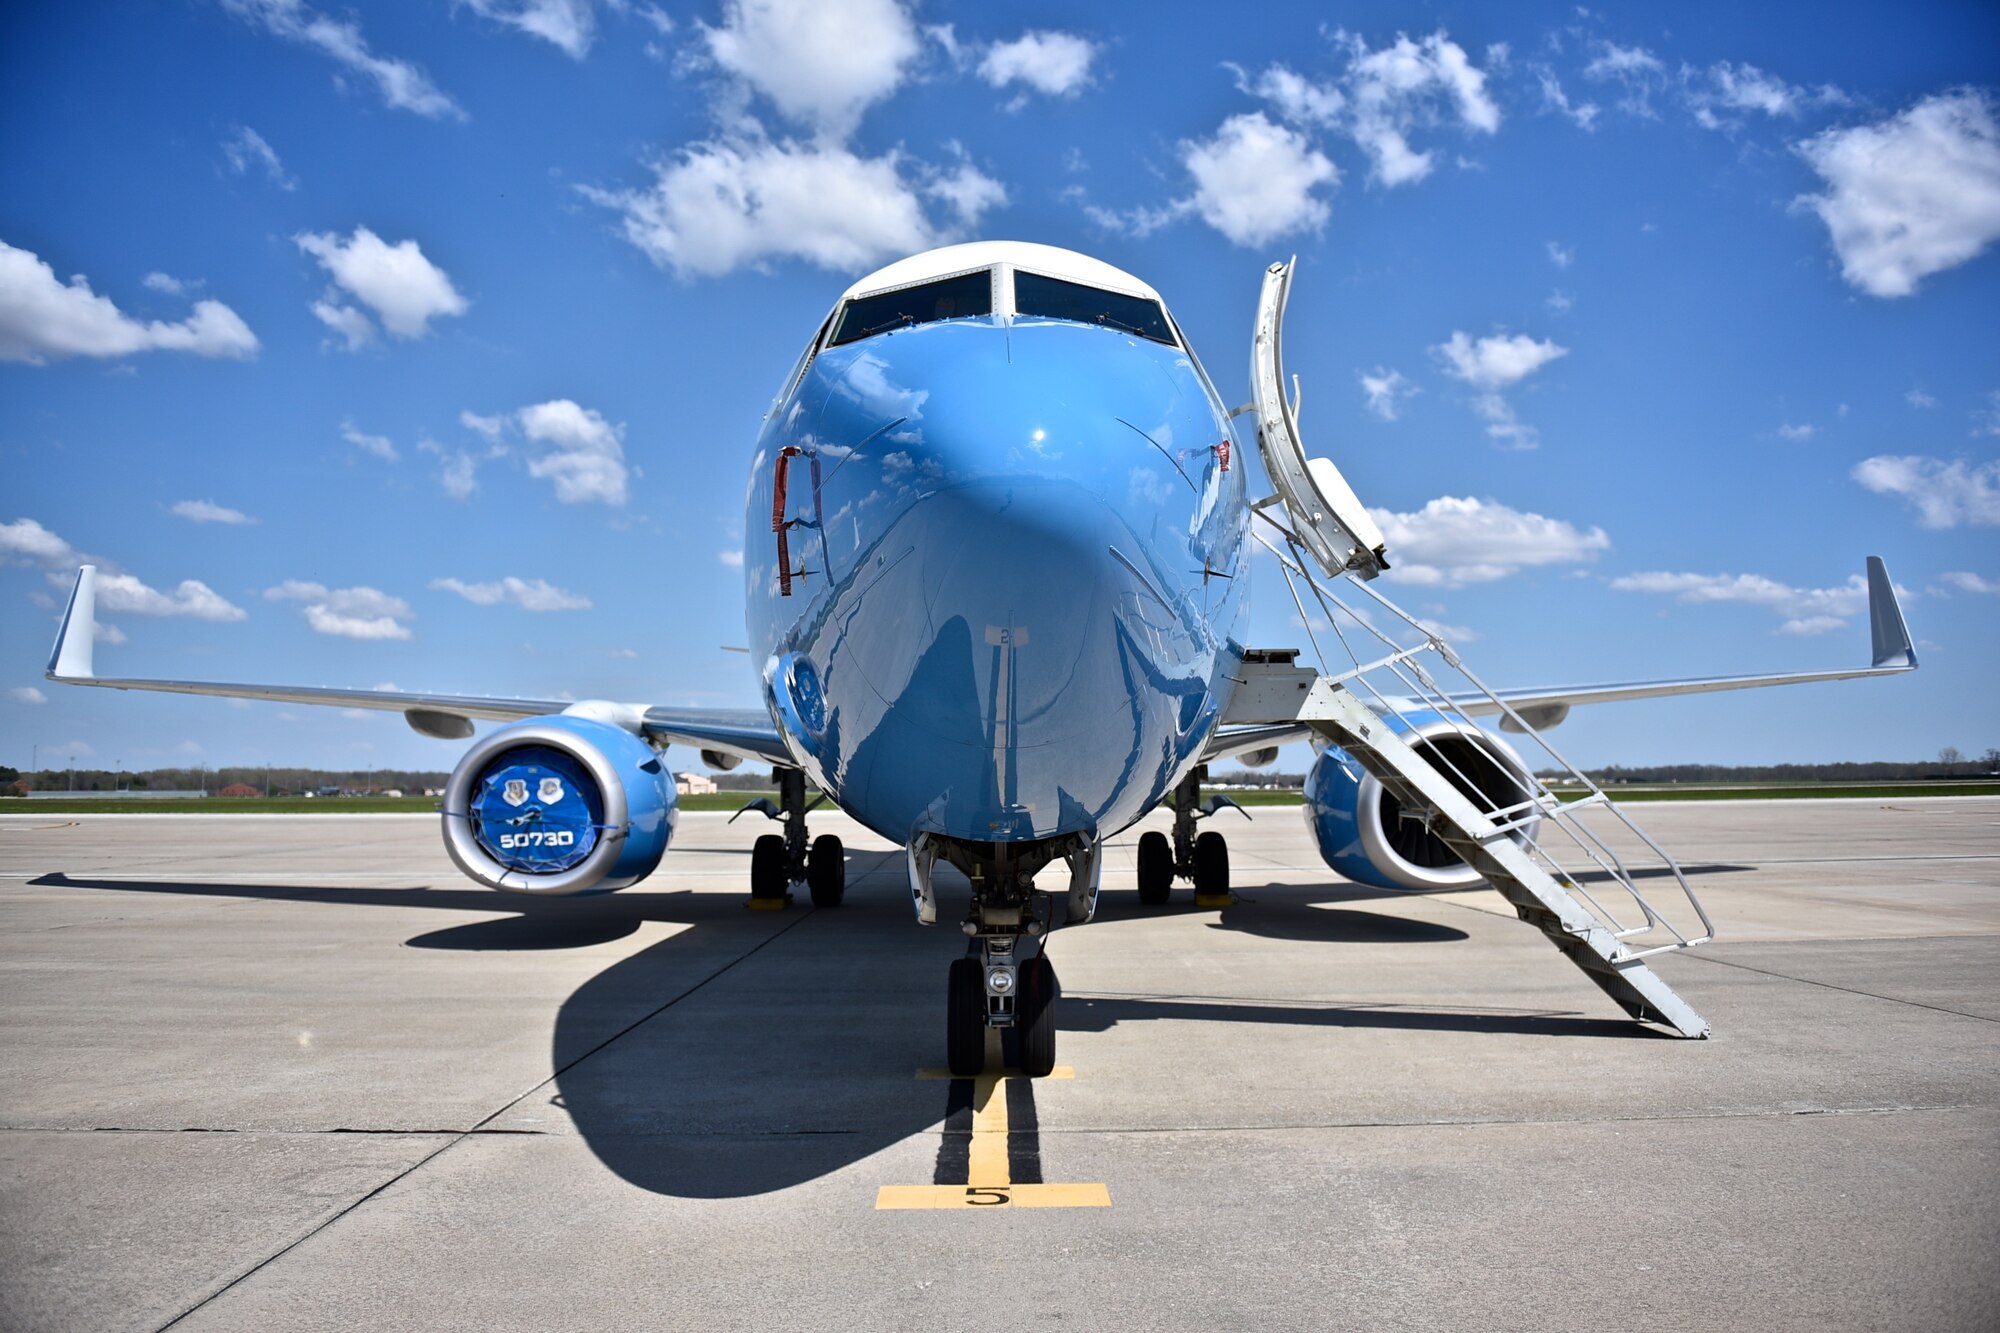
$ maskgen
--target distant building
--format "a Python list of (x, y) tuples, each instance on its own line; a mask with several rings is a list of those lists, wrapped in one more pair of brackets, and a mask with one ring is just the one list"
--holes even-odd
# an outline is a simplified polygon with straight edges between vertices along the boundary
[(260, 789), (244, 783), (234, 783), (219, 790), (216, 794), (222, 797), (257, 797), (263, 794)]
[(714, 779), (698, 773), (681, 773), (676, 775), (676, 788), (679, 795), (711, 794), (717, 791), (717, 784)]

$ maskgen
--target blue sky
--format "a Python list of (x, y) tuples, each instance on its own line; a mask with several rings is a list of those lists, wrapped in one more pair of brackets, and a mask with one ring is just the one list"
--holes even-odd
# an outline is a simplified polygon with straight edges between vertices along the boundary
[[(1159, 286), (1226, 397), (1245, 398), (1251, 318), (1263, 264), (1298, 254), (1286, 358), (1304, 382), (1308, 446), (1337, 460), (1390, 534), (1391, 596), (1446, 626), (1491, 684), (1532, 685), (1846, 665), (1867, 655), (1862, 556), (1881, 553), (1901, 587), (1925, 669), (1913, 678), (1585, 709), (1554, 738), (1583, 763), (1916, 757), (2000, 745), (2000, 257), (2000, 12), (1988, 4), (1767, 6), (1279, 5), (987, 6), (860, 0), (665, 3), (492, 0), (318, 6), (285, 0), (6, 7), (0, 39), (0, 763), (207, 764), (450, 765), (458, 753), (387, 716), (66, 689), (39, 678), (69, 570), (88, 557), (117, 573), (103, 590), (99, 672), (741, 706), (757, 699), (741, 644), (744, 469), (763, 410), (832, 300), (858, 274), (931, 243), (1004, 236), (1085, 249)], [(1253, 643), (1301, 644), (1282, 586), (1265, 576), (1253, 594)]]

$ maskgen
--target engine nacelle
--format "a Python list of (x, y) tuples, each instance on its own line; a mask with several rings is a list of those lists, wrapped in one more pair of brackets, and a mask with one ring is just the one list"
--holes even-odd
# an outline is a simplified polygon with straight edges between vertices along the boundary
[(557, 715), (515, 722), (493, 732), (469, 749), (448, 780), (443, 806), (443, 832), (447, 850), (459, 868), (476, 881), (502, 891), (543, 896), (565, 896), (616, 891), (637, 882), (657, 868), (678, 819), (676, 787), (659, 754), (633, 733), (591, 718)]
[(1248, 768), (1263, 768), (1275, 763), (1280, 753), (1279, 746), (1270, 746), (1234, 756), (1238, 762)]
[[(1342, 749), (1328, 745), (1317, 757), (1304, 786), (1306, 818), (1325, 862), (1345, 878), (1389, 890), (1428, 891), (1472, 888), (1483, 882), (1483, 876), (1419, 821), (1402, 819), (1399, 800)], [(1482, 810), (1514, 806), (1528, 799), (1533, 783), (1522, 760), (1504, 740), (1478, 728), (1434, 714), (1413, 715), (1405, 726), (1392, 717), (1383, 719), (1454, 784), (1467, 793)], [(1513, 834), (1520, 842), (1532, 839), (1538, 816)]]

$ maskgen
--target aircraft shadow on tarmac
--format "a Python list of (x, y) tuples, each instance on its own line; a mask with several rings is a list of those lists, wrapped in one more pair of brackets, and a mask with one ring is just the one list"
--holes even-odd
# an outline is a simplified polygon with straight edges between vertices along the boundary
[[(913, 1079), (914, 1071), (941, 1063), (943, 963), (962, 949), (954, 931), (910, 931), (900, 853), (851, 852), (847, 905), (833, 914), (798, 906), (780, 919), (744, 911), (741, 897), (681, 891), (639, 892), (563, 902), (502, 898), (484, 890), (163, 882), (48, 874), (29, 882), (42, 887), (504, 914), (415, 935), (410, 947), (452, 950), (541, 950), (585, 947), (624, 938), (649, 921), (691, 926), (597, 972), (564, 1000), (554, 1028), (552, 1105), (561, 1108), (602, 1164), (638, 1189), (684, 1198), (740, 1198), (786, 1189), (826, 1175), (937, 1127), (946, 1115), (950, 1083)], [(1094, 1033), (1137, 1022), (1224, 1022), (1363, 1029), (1643, 1039), (1655, 1034), (1627, 1020), (1552, 1011), (1286, 1003), (1239, 997), (1074, 993), (1061, 1006), (1062, 1030)], [(1448, 944), (1469, 938), (1462, 929), (1379, 911), (1326, 906), (1399, 897), (1351, 885), (1271, 885), (1253, 890), (1208, 925), (1281, 940), (1365, 945)], [(732, 968), (810, 921), (834, 937), (773, 955), (777, 966), (729, 977)], [(1102, 899), (1098, 922), (1111, 927), (1160, 915), (1115, 891)], [(675, 1006), (712, 986), (708, 1000), (737, 1007), (735, 1017), (720, 1025), (708, 1009)]]

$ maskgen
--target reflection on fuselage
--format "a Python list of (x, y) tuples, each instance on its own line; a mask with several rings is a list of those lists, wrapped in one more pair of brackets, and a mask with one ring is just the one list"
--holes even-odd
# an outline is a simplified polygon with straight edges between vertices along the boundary
[[(766, 424), (752, 467), (745, 523), (753, 536), (745, 563), (750, 641), (765, 662), (766, 688), (801, 765), (862, 823), (899, 842), (920, 831), (988, 842), (1039, 839), (1077, 831), (1111, 833), (1138, 818), (1193, 764), (1225, 700), (1236, 660), (1247, 511), (1227, 413), (1184, 351), (1123, 333), (1059, 320), (991, 316), (922, 325), (822, 351)], [(792, 576), (779, 578), (781, 548)]]

